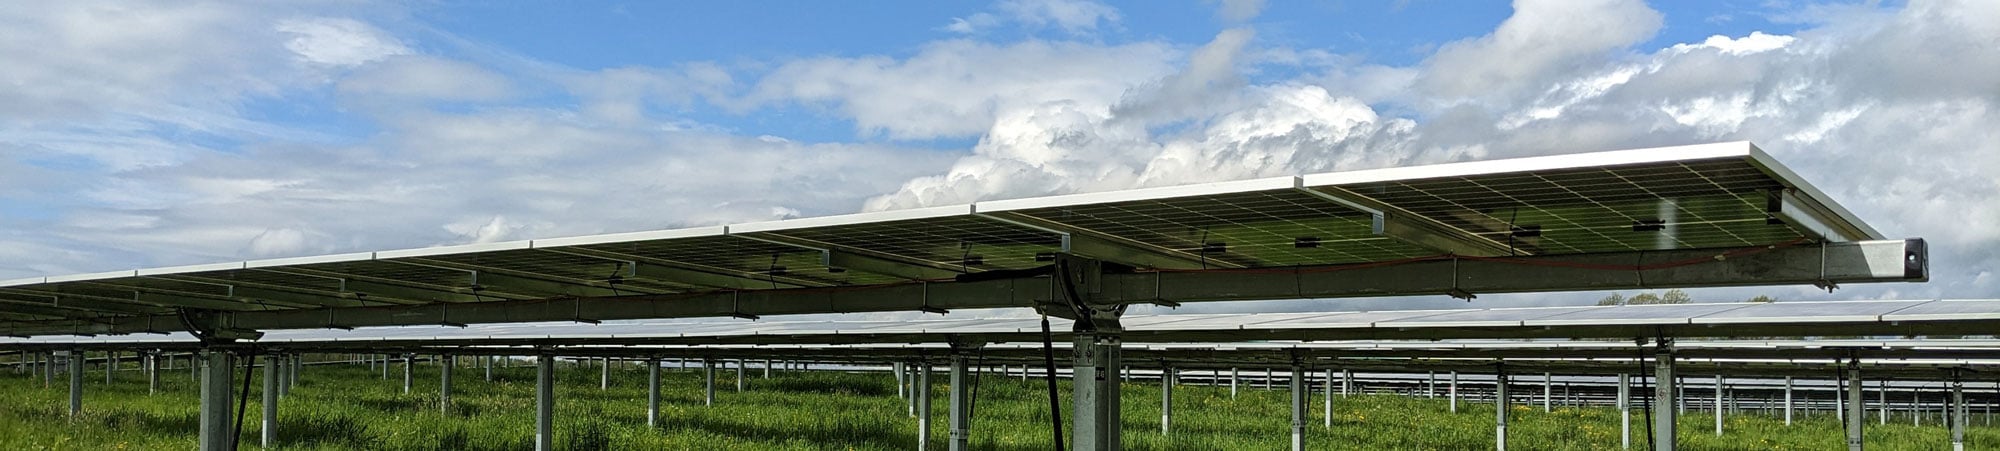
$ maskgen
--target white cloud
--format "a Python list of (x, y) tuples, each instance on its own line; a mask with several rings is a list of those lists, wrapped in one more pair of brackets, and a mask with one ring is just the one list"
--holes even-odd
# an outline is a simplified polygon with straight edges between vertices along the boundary
[(1226, 21), (1233, 23), (1246, 21), (1260, 14), (1265, 5), (1265, 0), (1218, 0), (1219, 6), (1218, 15)]
[(812, 58), (785, 63), (760, 80), (745, 101), (753, 105), (789, 102), (830, 105), (853, 119), (863, 133), (885, 132), (894, 139), (917, 139), (978, 134), (993, 124), (999, 112), (1024, 108), (1059, 100), (1075, 100), (1104, 107), (1131, 87), (1157, 78), (1170, 70), (1168, 61), (1178, 55), (1172, 47), (1156, 43), (1138, 43), (1107, 47), (1069, 42), (1028, 41), (1003, 46), (967, 40), (949, 40), (929, 44), (912, 57), (902, 60), (879, 56), (855, 58)]
[(1054, 26), (1070, 33), (1082, 33), (1095, 30), (1102, 24), (1116, 24), (1120, 18), (1118, 11), (1110, 6), (1087, 0), (1002, 0), (995, 6), (999, 11), (1011, 15), (1015, 20), (1028, 25), (1038, 27)]
[(347, 18), (313, 17), (283, 20), (274, 25), (276, 30), (290, 35), (290, 39), (286, 40), (285, 47), (297, 55), (300, 60), (311, 64), (331, 66), (353, 66), (376, 61), (390, 56), (408, 54), (412, 51), (394, 37), (368, 24)]
[(1662, 16), (1637, 0), (1516, 0), (1514, 13), (1490, 35), (1447, 44), (1425, 62), (1425, 73), (1415, 85), (1442, 101), (1453, 102), (1459, 99), (1482, 99), (1489, 102), (1512, 100), (1508, 95), (1540, 91), (1560, 79), (1603, 63), (1605, 58), (1653, 35), (1662, 26)]
[(511, 82), (499, 74), (471, 63), (427, 56), (397, 56), (383, 58), (356, 68), (355, 72), (339, 81), (336, 86), (344, 94), (376, 101), (434, 100), (453, 101), (496, 101), (510, 96), (515, 92)]

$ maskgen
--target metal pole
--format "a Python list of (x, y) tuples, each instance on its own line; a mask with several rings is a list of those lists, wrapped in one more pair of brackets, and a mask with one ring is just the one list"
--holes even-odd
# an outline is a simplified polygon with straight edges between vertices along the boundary
[(1455, 370), (1450, 372), (1449, 376), (1448, 395), (1449, 413), (1456, 413), (1458, 410), (1458, 374)]
[(1508, 377), (1503, 366), (1496, 366), (1496, 387), (1495, 391), (1496, 407), (1496, 450), (1505, 451), (1507, 443), (1507, 431), (1509, 411)]
[(160, 356), (157, 354), (149, 354), (146, 363), (148, 366), (147, 376), (148, 378), (149, 394), (156, 394), (159, 387)]
[(1237, 397), (1240, 374), (1240, 369), (1232, 367), (1230, 375), (1230, 390), (1231, 398), (1234, 399)]
[(712, 406), (715, 401), (714, 376), (714, 361), (705, 357), (702, 361), (702, 365), (704, 373), (704, 380), (705, 406)]
[(555, 357), (551, 355), (541, 355), (537, 357), (536, 408), (536, 451), (550, 451), (554, 449), (553, 442), (553, 413), (555, 400), (553, 387), (554, 383), (554, 377)]
[(648, 384), (647, 413), (647, 427), (657, 429), (660, 410), (660, 360), (656, 357), (647, 359)]
[(904, 364), (900, 362), (892, 362), (890, 366), (896, 380), (898, 399), (908, 399), (907, 386), (907, 382), (905, 376)]
[(114, 351), (108, 351), (106, 357), (105, 385), (112, 385), (115, 381), (115, 376), (118, 366), (118, 352)]
[(1617, 398), (1616, 403), (1621, 415), (1621, 449), (1630, 449), (1631, 443), (1630, 374), (1618, 374)]
[(1673, 451), (1677, 449), (1676, 407), (1677, 381), (1674, 370), (1673, 346), (1671, 339), (1662, 339), (1655, 353), (1655, 396), (1653, 406), (1653, 448), (1657, 451)]
[(84, 359), (84, 353), (80, 351), (69, 351), (68, 358), (69, 384), (69, 414), (72, 418), (76, 417), (81, 413), (82, 405), (82, 382)]
[(1437, 381), (1435, 371), (1427, 371), (1426, 398), (1435, 398)]
[(453, 370), (457, 360), (455, 356), (445, 355), (441, 357), (443, 364), (441, 368), (440, 407), (442, 413), (448, 414), (451, 412), (450, 407), (452, 403), (451, 398), (453, 390)]
[(967, 357), (955, 352), (951, 358), (950, 378), (949, 421), (950, 432), (948, 449), (952, 451), (966, 451), (970, 449), (969, 445), (971, 413), (970, 408), (971, 394), (970, 390), (971, 380), (968, 374), (966, 362)]
[(1073, 450), (1082, 451), (1117, 450), (1122, 448), (1119, 436), (1120, 427), (1119, 374), (1120, 363), (1119, 352), (1121, 341), (1116, 335), (1097, 331), (1077, 331), (1072, 349), (1073, 365)]
[(484, 378), (486, 382), (493, 382), (493, 372), (495, 356), (486, 356), (482, 358), (484, 369)]
[(1354, 381), (1354, 378), (1351, 370), (1343, 369), (1342, 372), (1342, 381), (1341, 392), (1342, 396), (1347, 396), (1351, 393), (1351, 389)]
[(274, 374), (276, 378), (274, 390), (275, 394), (282, 397), (287, 395), (287, 381), (289, 377), (286, 373), (291, 370), (289, 360), (280, 354), (272, 354), (266, 361), (265, 370)]
[(1878, 381), (1878, 425), (1886, 425), (1889, 417), (1889, 403), (1887, 399), (1888, 387), (1888, 379)]
[(413, 384), (413, 376), (414, 354), (404, 354), (403, 379), (403, 393), (407, 394), (411, 392)]
[(745, 383), (745, 371), (746, 361), (740, 359), (736, 361), (736, 391), (741, 393), (744, 389)]
[(1954, 451), (1963, 451), (1965, 447), (1964, 437), (1965, 433), (1967, 409), (1966, 409), (1963, 391), (1963, 383), (1954, 377), (1952, 388), (1950, 407), (1949, 422), (1951, 433), (1952, 446)]
[(1714, 418), (1715, 435), (1719, 437), (1723, 434), (1724, 398), (1724, 377), (1719, 374), (1715, 376), (1714, 393), (1714, 406), (1713, 410)]
[(1857, 359), (1851, 359), (1847, 371), (1847, 397), (1848, 403), (1846, 417), (1848, 449), (1852, 451), (1863, 451), (1863, 425), (1865, 412), (1864, 407), (1862, 379)]
[(608, 384), (611, 365), (611, 358), (607, 357), (601, 359), (600, 390), (608, 389)]
[(1333, 371), (1330, 369), (1324, 371), (1323, 400), (1323, 419), (1324, 427), (1330, 429), (1333, 422), (1333, 400), (1334, 396), (1332, 391)]
[(1552, 392), (1553, 382), (1551, 373), (1545, 372), (1543, 380), (1543, 391), (1542, 402), (1544, 409), (1544, 413), (1552, 412)]
[(1291, 432), (1291, 450), (1296, 451), (1304, 451), (1304, 441), (1307, 393), (1303, 384), (1304, 367), (1296, 361), (1292, 364), (1289, 382), (1289, 387), (1291, 394), (1291, 411), (1292, 415)]
[(280, 356), (274, 355), (267, 356), (263, 376), (261, 437), (260, 446), (267, 448), (275, 447), (277, 443), (277, 414), (278, 404), (279, 376)]
[(233, 426), (232, 372), (233, 360), (231, 354), (218, 350), (208, 350), (198, 371), (201, 376), (200, 391), (199, 441), (201, 451), (221, 451), (234, 449), (236, 436)]
[(1162, 371), (1161, 387), (1162, 393), (1162, 401), (1161, 432), (1163, 436), (1170, 434), (1172, 414), (1172, 393), (1173, 385), (1172, 381), (1173, 367), (1165, 367)]
[(930, 441), (930, 381), (931, 366), (926, 362), (919, 362), (916, 391), (918, 418), (918, 450), (926, 450)]
[(1784, 378), (1784, 400), (1783, 404), (1785, 424), (1789, 426), (1793, 424), (1793, 412), (1794, 408), (1793, 395), (1793, 381), (1792, 377), (1788, 376)]
[(910, 386), (909, 395), (905, 398), (906, 410), (906, 415), (911, 418), (915, 418), (917, 413), (917, 370), (918, 363), (913, 362), (905, 364), (904, 368), (906, 372), (904, 379)]
[(762, 363), (762, 379), (769, 379), (771, 375), (772, 360), (766, 358)]

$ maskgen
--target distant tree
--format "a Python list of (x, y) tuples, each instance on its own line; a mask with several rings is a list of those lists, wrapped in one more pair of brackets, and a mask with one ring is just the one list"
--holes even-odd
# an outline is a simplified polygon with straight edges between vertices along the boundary
[(1649, 292), (1647, 293), (1642, 293), (1632, 296), (1627, 300), (1626, 304), (1631, 305), (1642, 305), (1657, 304), (1661, 303), (1661, 296)]
[(1686, 304), (1692, 301), (1691, 296), (1679, 289), (1671, 289), (1662, 294), (1658, 303), (1663, 304)]
[(1607, 306), (1624, 305), (1626, 301), (1624, 296), (1618, 293), (1612, 293), (1599, 300), (1596, 305), (1601, 306)]
[(1755, 303), (1771, 303), (1777, 300), (1767, 295), (1759, 295), (1754, 297), (1747, 300), (1746, 302)]

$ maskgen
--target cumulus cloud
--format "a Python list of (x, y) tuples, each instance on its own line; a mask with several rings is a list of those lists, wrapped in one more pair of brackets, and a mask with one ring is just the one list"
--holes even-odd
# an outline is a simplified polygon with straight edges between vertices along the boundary
[(275, 25), (275, 29), (291, 36), (285, 42), (285, 47), (294, 53), (301, 60), (311, 64), (333, 66), (353, 66), (371, 62), (395, 55), (409, 54), (410, 50), (396, 38), (368, 24), (348, 18), (313, 17), (282, 20)]
[(344, 94), (376, 100), (392, 100), (491, 101), (506, 98), (514, 92), (510, 82), (502, 75), (477, 65), (466, 62), (426, 56), (379, 57), (338, 82), (337, 87)]

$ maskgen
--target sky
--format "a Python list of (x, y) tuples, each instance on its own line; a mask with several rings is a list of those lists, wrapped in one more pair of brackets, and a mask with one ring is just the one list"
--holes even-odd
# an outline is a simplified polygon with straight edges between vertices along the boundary
[[(0, 14), (0, 279), (146, 267), (712, 225), (1034, 196), (1421, 164), (1739, 140), (1753, 141), (1889, 236), (1930, 239), (1932, 283), (1847, 286), (1831, 294), (1800, 286), (1695, 290), (1697, 300), (1729, 301), (1762, 294), (1785, 300), (1991, 298), (2000, 292), (2000, 38), (2000, 1), (1886, 2), (1523, 0), (1511, 3), (1443, 1), (1257, 1), (737, 2), (319, 1), (80, 1), (14, 3)], [(1230, 303), (1185, 307), (1195, 311), (1464, 307), (1464, 302), (1432, 296), (1373, 300)], [(1589, 303), (1598, 293), (1481, 296), (1474, 307)]]

